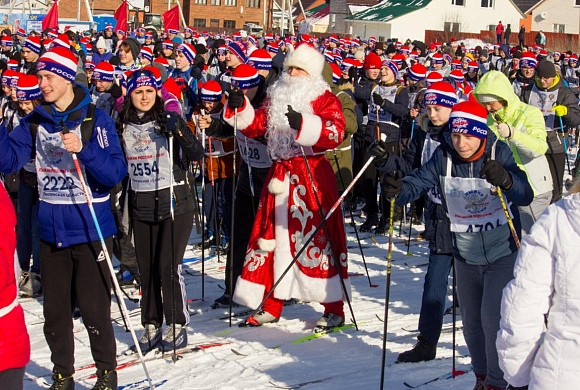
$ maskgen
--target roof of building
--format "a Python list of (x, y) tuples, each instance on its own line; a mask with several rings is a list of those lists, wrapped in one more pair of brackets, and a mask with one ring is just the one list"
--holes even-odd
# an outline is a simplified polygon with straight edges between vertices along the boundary
[(522, 13), (525, 13), (543, 0), (513, 0), (513, 3), (520, 9)]
[(379, 22), (387, 22), (396, 18), (423, 8), (429, 4), (432, 0), (400, 0), (396, 1), (390, 0), (383, 0), (378, 4), (355, 14), (348, 18), (351, 20), (368, 21)]

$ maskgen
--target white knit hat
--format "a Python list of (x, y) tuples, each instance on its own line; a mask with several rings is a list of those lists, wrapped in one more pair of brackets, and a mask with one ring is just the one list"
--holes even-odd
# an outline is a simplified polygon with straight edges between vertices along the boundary
[(290, 67), (296, 67), (304, 70), (314, 77), (318, 76), (322, 76), (322, 72), (325, 60), (324, 56), (321, 54), (314, 48), (308, 44), (305, 43), (300, 45), (292, 52), (288, 55), (284, 63), (284, 70), (286, 70)]
[(106, 45), (105, 41), (103, 37), (99, 37), (96, 44), (96, 48), (98, 49), (103, 48), (101, 49), (106, 49)]

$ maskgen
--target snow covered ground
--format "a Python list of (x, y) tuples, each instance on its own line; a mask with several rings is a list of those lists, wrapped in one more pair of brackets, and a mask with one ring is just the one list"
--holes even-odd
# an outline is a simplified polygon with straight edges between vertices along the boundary
[[(383, 323), (376, 316), (383, 318), (386, 278), (387, 236), (376, 237), (378, 244), (374, 245), (368, 234), (361, 235), (371, 280), (379, 287), (370, 287), (352, 229), (348, 227), (349, 269), (351, 275), (354, 312), (360, 331), (350, 328), (315, 339), (296, 344), (291, 342), (312, 334), (312, 329), (322, 313), (322, 306), (316, 303), (299, 303), (285, 308), (279, 323), (256, 328), (240, 328), (236, 326), (244, 317), (234, 318), (232, 328), (228, 328), (228, 319), (218, 319), (227, 315), (227, 309), (210, 310), (211, 302), (223, 293), (225, 259), (218, 260), (215, 255), (206, 260), (205, 301), (201, 301), (201, 266), (198, 253), (188, 246), (184, 268), (188, 299), (195, 299), (189, 305), (192, 314), (189, 326), (189, 345), (219, 345), (188, 354), (174, 364), (169, 357), (148, 361), (147, 365), (154, 383), (161, 389), (270, 389), (277, 388), (272, 384), (292, 386), (305, 382), (324, 380), (306, 385), (305, 389), (374, 389), (379, 387)], [(391, 297), (388, 326), (385, 389), (404, 389), (403, 381), (413, 385), (421, 383), (451, 371), (452, 333), (442, 333), (437, 355), (446, 359), (416, 364), (394, 364), (398, 353), (412, 347), (416, 340), (416, 332), (423, 284), (428, 252), (426, 242), (411, 242), (410, 251), (413, 256), (407, 256), (405, 239), (408, 225), (400, 239), (396, 225), (393, 255)], [(52, 367), (48, 348), (42, 332), (42, 300), (27, 299), (22, 302), (31, 339), (32, 355), (25, 378), (25, 390), (48, 387)], [(94, 374), (95, 368), (86, 366), (92, 362), (85, 329), (81, 320), (74, 320), (77, 375), (76, 389), (90, 389), (96, 380), (88, 378)], [(135, 364), (123, 368), (125, 362), (136, 357), (119, 356), (119, 385), (127, 389), (146, 388), (141, 364)], [(471, 389), (474, 382), (473, 374), (469, 373), (452, 380), (441, 380), (422, 387), (430, 389)], [(122, 354), (132, 343), (130, 334), (124, 331), (117, 306), (114, 302), (112, 307), (118, 354)], [(457, 355), (469, 354), (460, 330), (457, 334)], [(461, 357), (457, 359), (458, 369), (469, 368), (470, 358)], [(139, 334), (141, 330), (137, 313), (130, 317)], [(444, 318), (447, 327), (451, 324), (452, 318), (450, 314)], [(137, 309), (137, 304), (129, 303), (129, 310)], [(191, 241), (197, 241), (194, 228)], [(347, 311), (348, 325), (351, 316)], [(414, 228), (414, 238), (419, 233)]]

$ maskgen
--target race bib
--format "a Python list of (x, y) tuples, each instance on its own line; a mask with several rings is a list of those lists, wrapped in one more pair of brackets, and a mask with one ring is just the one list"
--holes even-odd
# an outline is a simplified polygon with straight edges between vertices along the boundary
[(239, 133), (237, 136), (239, 146), (239, 150), (243, 160), (249, 165), (254, 168), (268, 168), (273, 164), (270, 158), (267, 150), (267, 146), (258, 141), (251, 138), (246, 137)]

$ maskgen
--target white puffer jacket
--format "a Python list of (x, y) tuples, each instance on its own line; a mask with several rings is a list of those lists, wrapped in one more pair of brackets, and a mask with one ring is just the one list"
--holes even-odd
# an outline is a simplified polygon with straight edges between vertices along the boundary
[[(524, 240), (514, 270), (515, 277), (503, 291), (500, 328), (496, 342), (500, 366), (505, 373), (504, 377), (512, 386), (529, 386), (530, 390), (580, 389), (580, 193), (575, 193), (550, 206), (538, 220)], [(547, 314), (548, 325), (545, 329), (543, 314)]]

